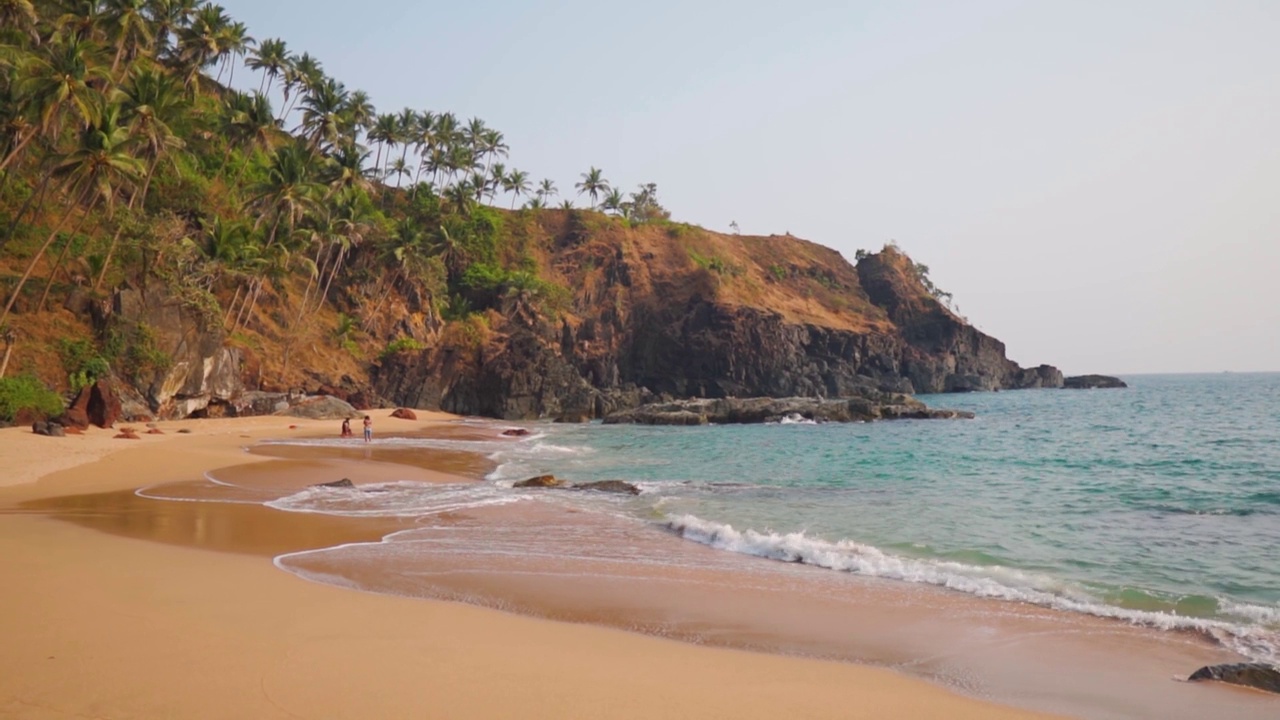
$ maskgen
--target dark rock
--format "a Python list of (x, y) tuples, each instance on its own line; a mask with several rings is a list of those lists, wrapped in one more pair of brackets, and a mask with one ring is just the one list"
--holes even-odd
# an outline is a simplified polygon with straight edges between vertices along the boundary
[(132, 439), (136, 440), (141, 438), (139, 436), (133, 428), (122, 428), (112, 439)]
[(311, 487), (342, 488), (355, 488), (355, 484), (348, 478), (344, 478), (337, 481), (315, 484)]
[(1249, 687), (1274, 693), (1280, 693), (1280, 668), (1265, 663), (1241, 663), (1239, 664), (1225, 664), (1202, 667), (1189, 677), (1189, 681), (1214, 680)]
[(509, 437), (520, 437), (527, 436), (531, 433), (528, 429), (522, 428), (510, 428), (502, 431), (501, 435)]
[(516, 488), (556, 488), (567, 487), (568, 484), (552, 475), (541, 475), (518, 482), (512, 486)]
[(1126, 388), (1127, 384), (1118, 378), (1110, 376), (1091, 374), (1093, 375), (1074, 376), (1066, 378), (1062, 387), (1068, 389), (1103, 389)]
[(555, 418), (555, 423), (563, 423), (578, 424), (590, 422), (591, 417), (588, 411), (582, 410), (569, 410), (563, 412)]
[(47, 434), (52, 437), (66, 437), (65, 429), (58, 423), (50, 422), (47, 427)]
[(92, 384), (82, 388), (66, 411), (58, 418), (58, 422), (65, 426), (83, 429), (92, 424), (105, 429), (112, 428), (121, 418), (122, 406), (118, 391), (119, 383), (113, 379), (101, 378)]
[(391, 413), (390, 417), (411, 420), (418, 420), (416, 413), (410, 409), (401, 407), (396, 409)]
[(34, 434), (46, 436), (50, 434), (49, 429), (49, 423), (42, 420), (32, 422), (32, 433)]
[(775, 422), (788, 417), (796, 417), (822, 422), (843, 422), (914, 418), (925, 419), (972, 418), (972, 412), (930, 409), (919, 401), (906, 395), (865, 390), (862, 397), (830, 399), (796, 397), (792, 398), (701, 399), (656, 403), (614, 413), (603, 419), (606, 424), (628, 423), (662, 425), (733, 424)]
[(613, 480), (574, 484), (568, 489), (577, 490), (636, 495), (640, 493), (639, 488), (632, 484), (623, 481)]
[(146, 434), (156, 435), (165, 434), (164, 432), (158, 428), (152, 427), (146, 431)]
[(178, 430), (177, 429), (177, 433), (182, 434), (191, 434), (192, 430), (188, 428), (182, 428)]

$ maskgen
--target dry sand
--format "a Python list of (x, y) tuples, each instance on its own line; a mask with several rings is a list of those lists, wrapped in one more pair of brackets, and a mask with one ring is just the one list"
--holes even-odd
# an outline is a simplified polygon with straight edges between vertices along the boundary
[[(130, 489), (158, 482), (199, 479), (207, 470), (270, 459), (245, 452), (245, 446), (260, 438), (336, 432), (337, 423), (273, 418), (160, 422), (167, 434), (126, 442), (101, 429), (80, 437), (44, 438), (19, 428), (0, 432), (0, 718), (992, 718), (1043, 717), (966, 698), (919, 680), (877, 668), (695, 646), (603, 628), (526, 618), (466, 605), (369, 594), (309, 582), (279, 570), (261, 556), (204, 550), (124, 538), (44, 517), (16, 504), (40, 498)], [(434, 414), (417, 423), (393, 420), (376, 411), (377, 431), (422, 429), (447, 417)]]

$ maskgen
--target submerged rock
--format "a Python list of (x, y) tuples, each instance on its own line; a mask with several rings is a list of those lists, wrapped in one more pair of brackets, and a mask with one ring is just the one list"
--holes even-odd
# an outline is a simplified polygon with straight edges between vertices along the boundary
[(1280, 668), (1264, 663), (1240, 663), (1238, 664), (1225, 664), (1202, 667), (1189, 677), (1188, 681), (1214, 680), (1253, 688), (1274, 693), (1280, 693)]
[(529, 435), (530, 431), (524, 428), (510, 428), (502, 431), (501, 435), (508, 437), (520, 437)]
[(541, 475), (515, 483), (512, 487), (521, 488), (558, 488), (567, 486), (566, 482), (557, 478), (552, 475)]
[(591, 491), (623, 494), (638, 495), (640, 492), (639, 488), (632, 484), (622, 481), (614, 480), (592, 482), (575, 484), (568, 489), (586, 491)]
[(339, 480), (325, 483), (314, 484), (312, 487), (345, 488), (354, 488), (355, 484), (348, 478), (344, 478)]
[(1065, 378), (1063, 385), (1063, 389), (1099, 389), (1126, 388), (1127, 384), (1118, 378), (1110, 376), (1092, 374), (1092, 375), (1073, 376)]

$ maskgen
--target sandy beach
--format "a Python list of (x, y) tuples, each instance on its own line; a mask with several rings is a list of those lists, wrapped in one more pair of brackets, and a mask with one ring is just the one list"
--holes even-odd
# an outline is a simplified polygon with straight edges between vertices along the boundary
[[(133, 539), (46, 517), (30, 503), (65, 496), (127, 491), (157, 483), (200, 479), (212, 469), (272, 461), (270, 456), (245, 452), (258, 439), (335, 432), (337, 423), (270, 417), (159, 423), (164, 433), (134, 441), (112, 440), (112, 432), (94, 429), (79, 437), (45, 438), (23, 429), (0, 430), (0, 605), (6, 610), (0, 617), (0, 716), (18, 718), (136, 718), (599, 717), (870, 718), (897, 717), (1002, 718), (1042, 716), (975, 700), (908, 676), (879, 668), (700, 646), (592, 626), (528, 618), (469, 605), (374, 594), (314, 583), (279, 570), (260, 552), (266, 540), (211, 542), (210, 549)], [(379, 432), (417, 432), (450, 419), (425, 413), (417, 423), (389, 419), (385, 410), (373, 413)], [(299, 525), (266, 534), (286, 549), (305, 542), (307, 530), (333, 540), (333, 529)], [(448, 478), (462, 460), (453, 459), (436, 479)]]

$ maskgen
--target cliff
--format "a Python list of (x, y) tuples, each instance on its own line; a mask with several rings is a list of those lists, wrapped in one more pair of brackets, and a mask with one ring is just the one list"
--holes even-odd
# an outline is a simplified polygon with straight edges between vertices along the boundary
[(656, 397), (847, 396), (866, 388), (922, 393), (1062, 386), (1062, 374), (1048, 365), (1024, 370), (1005, 356), (1005, 345), (965, 323), (928, 293), (909, 258), (891, 246), (852, 265), (832, 249), (788, 236), (754, 237), (718, 234), (678, 223), (627, 228), (622, 221), (595, 213), (550, 211), (526, 217), (520, 235), (544, 275), (573, 290), (569, 305), (555, 315), (538, 311), (523, 297), (510, 297), (489, 319), (490, 337), (467, 348), (456, 342), (435, 342), (422, 351), (389, 355), (372, 368), (373, 392), (397, 404), (516, 419), (549, 416), (585, 420)]

